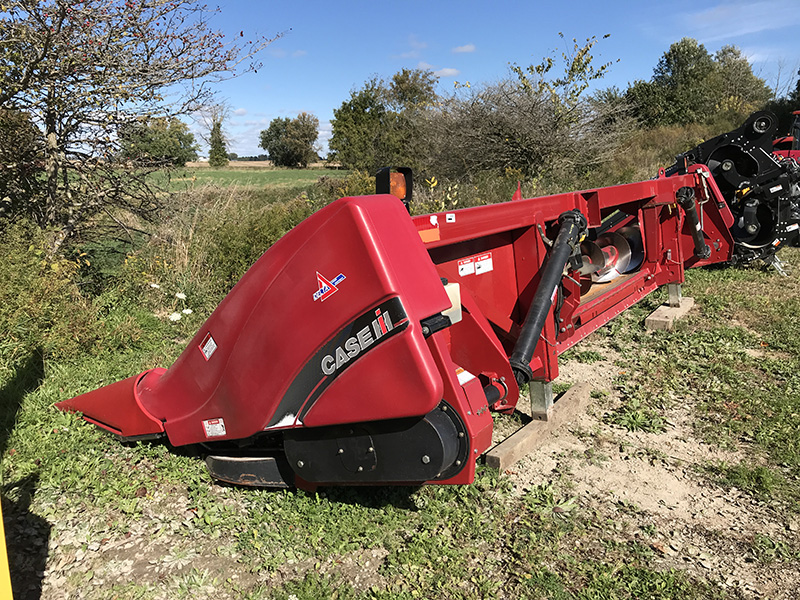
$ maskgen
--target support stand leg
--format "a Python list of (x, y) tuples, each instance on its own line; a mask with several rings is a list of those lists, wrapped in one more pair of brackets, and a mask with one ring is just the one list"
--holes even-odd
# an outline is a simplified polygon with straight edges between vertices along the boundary
[(668, 303), (669, 306), (675, 308), (680, 308), (682, 301), (682, 288), (681, 284), (677, 283), (671, 283), (667, 285), (669, 298)]
[(542, 421), (548, 421), (553, 404), (553, 391), (551, 382), (531, 381), (529, 385), (531, 400), (531, 414), (532, 418)]
[(676, 320), (684, 316), (694, 305), (694, 299), (682, 296), (681, 284), (673, 283), (667, 284), (668, 290), (668, 300), (666, 304), (658, 308), (649, 316), (645, 319), (645, 328), (649, 330), (671, 330)]

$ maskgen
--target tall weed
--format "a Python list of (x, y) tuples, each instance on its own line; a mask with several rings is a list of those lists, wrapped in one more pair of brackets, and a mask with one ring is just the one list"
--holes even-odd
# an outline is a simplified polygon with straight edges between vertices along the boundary
[(170, 216), (159, 225), (149, 243), (128, 255), (123, 266), (120, 284), (129, 296), (140, 296), (143, 290), (154, 288), (164, 290), (166, 294), (147, 295), (152, 309), (172, 309), (174, 294), (178, 293), (187, 296), (193, 309), (212, 310), (255, 261), (276, 241), (313, 212), (315, 205), (306, 194), (297, 195), (294, 191), (266, 193), (231, 186), (226, 188), (208, 186), (176, 197)]
[(130, 315), (109, 318), (109, 307), (84, 297), (77, 283), (77, 272), (84, 257), (78, 256), (74, 260), (49, 256), (51, 235), (30, 223), (23, 222), (9, 227), (0, 234), (0, 250), (5, 258), (0, 264), (0, 331), (5, 332), (0, 341), (0, 364), (9, 367), (34, 352), (40, 353), (44, 359), (60, 359), (119, 345), (125, 339), (136, 336), (137, 327)]

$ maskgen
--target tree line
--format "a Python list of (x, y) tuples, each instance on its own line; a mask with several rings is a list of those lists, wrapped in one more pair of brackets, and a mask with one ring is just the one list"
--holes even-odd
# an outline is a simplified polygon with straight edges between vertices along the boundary
[[(5, 0), (0, 17), (4, 34), (0, 39), (0, 229), (17, 218), (27, 218), (44, 228), (58, 229), (54, 250), (83, 226), (100, 217), (118, 223), (126, 211), (147, 220), (160, 210), (163, 193), (148, 174), (197, 159), (197, 143), (183, 120), (189, 115), (207, 114), (211, 164), (223, 167), (229, 159), (223, 128), (225, 115), (214, 95), (215, 82), (258, 69), (258, 53), (275, 38), (229, 40), (212, 28), (209, 10), (195, 0)], [(424, 175), (459, 179), (512, 172), (528, 178), (548, 176), (571, 181), (608, 161), (628, 134), (636, 128), (695, 122), (737, 123), (753, 110), (767, 106), (787, 115), (800, 99), (800, 84), (779, 99), (735, 46), (725, 46), (712, 56), (701, 43), (687, 38), (673, 44), (655, 67), (651, 79), (632, 82), (625, 90), (610, 88), (589, 93), (612, 65), (594, 62), (595, 37), (580, 42), (573, 39), (564, 53), (527, 66), (512, 65), (507, 75), (495, 83), (476, 85), (461, 81), (450, 93), (440, 92), (438, 78), (428, 69), (403, 69), (388, 79), (372, 77), (334, 109), (329, 159), (346, 168), (371, 172), (385, 165), (408, 165)], [(301, 168), (316, 160), (319, 122), (315, 115), (300, 113), (294, 118), (275, 118), (260, 135), (260, 146), (275, 164)]]
[(766, 107), (779, 113), (787, 129), (790, 109), (800, 107), (800, 82), (784, 97), (778, 98), (735, 46), (725, 46), (713, 55), (695, 39), (685, 38), (671, 45), (655, 66), (651, 79), (634, 81), (624, 90), (613, 87), (589, 93), (590, 85), (604, 76), (611, 64), (594, 65), (592, 51), (598, 40), (592, 37), (581, 44), (574, 40), (570, 51), (527, 67), (512, 65), (508, 76), (495, 83), (483, 85), (457, 84), (452, 94), (437, 94), (436, 78), (431, 71), (402, 70), (388, 80), (371, 78), (336, 109), (332, 120), (331, 157), (346, 168), (372, 171), (382, 165), (404, 164), (426, 173), (459, 178), (488, 172), (498, 174), (511, 170), (533, 177), (549, 174), (585, 172), (607, 160), (633, 129), (698, 123), (716, 125), (721, 131), (738, 125), (752, 112)]
[[(260, 68), (257, 56), (274, 38), (247, 39), (243, 35), (232, 40), (210, 26), (215, 11), (195, 0), (4, 0), (0, 9), (0, 138), (0, 226), (18, 217), (29, 218), (44, 228), (55, 227), (59, 232), (53, 244), (54, 251), (81, 226), (102, 215), (105, 219), (120, 222), (122, 210), (146, 219), (157, 214), (163, 195), (148, 175), (165, 166), (192, 157), (192, 137), (178, 120), (215, 104), (215, 86), (219, 81)], [(150, 152), (140, 152), (136, 146), (148, 141)]]
[[(499, 82), (477, 86), (459, 82), (449, 95), (438, 92), (438, 79), (430, 69), (403, 69), (387, 79), (372, 76), (334, 111), (329, 159), (348, 169), (372, 172), (385, 165), (404, 165), (426, 174), (461, 179), (489, 173), (500, 174), (511, 171), (530, 177), (584, 174), (608, 160), (630, 132), (637, 129), (703, 123), (722, 131), (739, 125), (752, 111), (767, 108), (779, 114), (784, 129), (788, 129), (790, 111), (800, 107), (800, 80), (786, 95), (780, 96), (755, 74), (739, 48), (727, 44), (713, 54), (691, 37), (678, 40), (661, 56), (649, 80), (635, 80), (624, 90), (614, 87), (588, 92), (592, 83), (603, 78), (612, 63), (595, 65), (593, 51), (597, 38), (590, 38), (581, 43), (573, 39), (569, 51), (526, 67), (512, 64), (508, 75)], [(295, 120), (275, 119), (261, 135), (261, 146), (278, 166), (305, 166), (302, 155), (314, 156), (313, 144), (316, 139), (309, 127), (308, 135), (300, 135), (300, 120), (309, 121), (305, 112)]]

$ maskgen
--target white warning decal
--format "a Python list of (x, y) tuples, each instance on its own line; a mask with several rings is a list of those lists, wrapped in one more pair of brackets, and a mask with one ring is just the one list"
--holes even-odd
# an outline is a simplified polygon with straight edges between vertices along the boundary
[(458, 261), (459, 276), (463, 277), (465, 276), (474, 274), (475, 270), (474, 259), (469, 258), (467, 259), (463, 259)]
[(493, 270), (493, 259), (492, 252), (488, 252), (481, 254), (472, 256), (458, 261), (459, 276), (463, 277), (472, 274), (478, 275), (490, 272)]
[(203, 340), (199, 347), (206, 361), (210, 360), (211, 357), (214, 353), (218, 347), (215, 341), (209, 332)]
[(492, 253), (488, 252), (475, 257), (475, 274), (478, 275), (482, 274), (487, 273), (493, 270), (493, 262)]
[(468, 382), (475, 378), (475, 376), (461, 367), (457, 367), (456, 372), (457, 378), (460, 385), (463, 386)]
[(313, 293), (313, 300), (315, 301), (319, 300), (323, 302), (338, 291), (338, 285), (347, 278), (341, 273), (332, 279), (329, 280), (318, 272), (316, 272), (318, 289)]
[(216, 418), (202, 421), (206, 437), (215, 437), (224, 436), (226, 432), (225, 426), (223, 418)]

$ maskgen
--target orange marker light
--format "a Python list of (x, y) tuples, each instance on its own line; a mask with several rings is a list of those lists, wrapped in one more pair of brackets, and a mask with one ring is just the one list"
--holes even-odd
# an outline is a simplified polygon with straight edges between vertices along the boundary
[(406, 179), (403, 173), (397, 172), (390, 173), (390, 194), (400, 199), (404, 199), (407, 193), (406, 184)]

